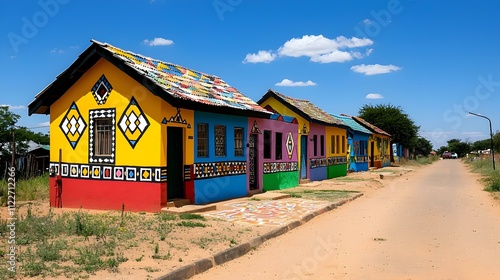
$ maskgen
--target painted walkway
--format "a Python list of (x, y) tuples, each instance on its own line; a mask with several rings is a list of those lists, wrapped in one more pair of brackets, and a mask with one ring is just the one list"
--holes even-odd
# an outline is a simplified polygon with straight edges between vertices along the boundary
[(308, 200), (293, 198), (279, 200), (257, 201), (250, 200), (246, 201), (241, 201), (224, 204), (224, 205), (235, 209), (224, 210), (212, 212), (204, 214), (206, 216), (230, 221), (255, 225), (271, 225), (278, 226), (285, 225), (295, 220), (299, 220), (303, 217), (329, 205), (331, 203), (326, 201)]

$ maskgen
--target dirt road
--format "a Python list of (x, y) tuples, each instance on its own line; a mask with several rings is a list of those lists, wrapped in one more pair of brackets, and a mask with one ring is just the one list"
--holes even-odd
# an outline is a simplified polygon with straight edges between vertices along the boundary
[(268, 242), (245, 256), (196, 276), (193, 279), (382, 279), (500, 279), (500, 204), (483, 191), (476, 175), (470, 173), (459, 160), (443, 160), (391, 181), (388, 186), (369, 193), (357, 200), (314, 219), (305, 225)]

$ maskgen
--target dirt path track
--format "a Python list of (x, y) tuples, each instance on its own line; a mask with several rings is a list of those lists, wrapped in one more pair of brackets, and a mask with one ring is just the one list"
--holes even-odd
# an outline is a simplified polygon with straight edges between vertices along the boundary
[(192, 279), (398, 279), (500, 279), (500, 204), (492, 199), (489, 194), (483, 191), (476, 175), (471, 174), (459, 160), (443, 160), (432, 165), (392, 181), (387, 187), (369, 192), (363, 197), (340, 208), (318, 217), (307, 224), (265, 244), (246, 256), (198, 275)]

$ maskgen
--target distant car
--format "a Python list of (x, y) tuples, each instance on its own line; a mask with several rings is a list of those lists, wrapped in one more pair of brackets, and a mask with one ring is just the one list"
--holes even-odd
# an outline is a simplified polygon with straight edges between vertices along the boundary
[(451, 153), (451, 158), (454, 159), (458, 159), (458, 157), (457, 153), (453, 153), (455, 152)]
[(442, 155), (442, 159), (451, 159), (452, 157), (452, 153), (450, 152), (444, 152)]

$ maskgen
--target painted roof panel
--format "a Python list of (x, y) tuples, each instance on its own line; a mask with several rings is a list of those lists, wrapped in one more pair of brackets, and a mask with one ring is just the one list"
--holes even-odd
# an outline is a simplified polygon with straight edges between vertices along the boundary
[(109, 44), (92, 40), (92, 42), (110, 52), (116, 57), (122, 60), (125, 64), (153, 82), (167, 93), (174, 97), (210, 105), (229, 107), (244, 110), (250, 110), (268, 113), (268, 111), (261, 107), (254, 101), (241, 93), (235, 88), (229, 85), (219, 77), (200, 72), (177, 65), (143, 56), (132, 52), (123, 50)]
[(355, 131), (361, 133), (368, 134), (372, 134), (371, 131), (364, 127), (360, 124), (354, 120), (353, 120), (351, 116), (350, 116), (343, 114), (340, 115), (332, 114), (333, 116), (342, 121), (348, 126)]
[(329, 124), (342, 125), (346, 125), (342, 121), (329, 114), (318, 107), (309, 101), (309, 100), (294, 98), (287, 96), (272, 90), (269, 90), (275, 94), (286, 102), (290, 105), (301, 111), (311, 119)]

